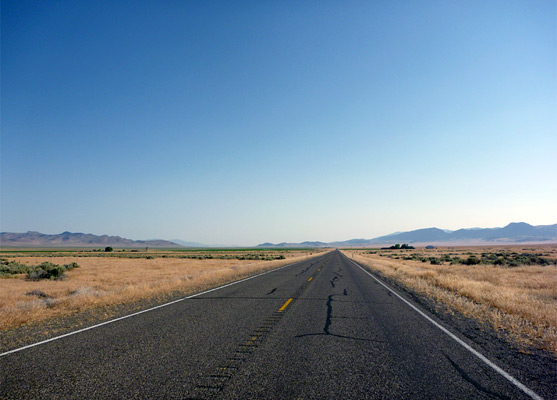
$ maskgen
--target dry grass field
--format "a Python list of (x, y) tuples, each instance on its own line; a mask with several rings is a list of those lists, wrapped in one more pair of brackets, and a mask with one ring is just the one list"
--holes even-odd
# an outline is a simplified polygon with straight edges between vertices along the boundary
[[(371, 269), (393, 279), (416, 292), (430, 297), (465, 315), (490, 324), (496, 329), (505, 332), (524, 349), (532, 346), (545, 349), (557, 354), (557, 257), (557, 246), (538, 246), (479, 247), (402, 250), (344, 250), (345, 254)], [(530, 259), (545, 263), (545, 265), (525, 265)], [(472, 259), (470, 266), (453, 261), (458, 258), (465, 261)], [(510, 260), (510, 265), (503, 263), (504, 257)], [(477, 263), (477, 259), (486, 261)], [(494, 262), (488, 264), (487, 260)]]
[[(56, 264), (78, 263), (79, 267), (66, 272), (66, 279), (60, 280), (45, 279), (36, 281), (27, 280), (25, 274), (5, 275), (0, 280), (0, 330), (15, 328), (24, 324), (42, 321), (55, 317), (68, 315), (93, 308), (129, 302), (158, 296), (165, 293), (176, 291), (185, 294), (197, 292), (261, 272), (321, 254), (317, 251), (269, 251), (257, 250), (242, 252), (236, 251), (226, 252), (222, 251), (176, 252), (150, 252), (146, 254), (131, 253), (125, 256), (121, 253), (97, 254), (88, 252), (20, 253), (0, 253), (3, 259), (27, 265), (36, 265), (46, 261)], [(283, 256), (284, 259), (268, 260)]]

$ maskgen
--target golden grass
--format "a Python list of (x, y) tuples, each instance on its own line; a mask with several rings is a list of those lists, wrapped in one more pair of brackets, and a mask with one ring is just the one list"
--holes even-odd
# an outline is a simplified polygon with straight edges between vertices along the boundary
[[(193, 293), (307, 258), (308, 254), (304, 251), (291, 251), (283, 253), (287, 259), (270, 261), (227, 260), (213, 259), (204, 260), (171, 258), (137, 259), (128, 258), (67, 256), (63, 257), (20, 257), (14, 258), (20, 263), (34, 265), (47, 261), (57, 264), (78, 263), (80, 267), (66, 273), (68, 279), (60, 281), (26, 281), (24, 275), (18, 275), (10, 279), (0, 279), (0, 330), (10, 329), (26, 324), (75, 313), (93, 308), (129, 302), (152, 297), (175, 291), (186, 294)], [(41, 291), (52, 298), (42, 298), (26, 294), (35, 290)], [(311, 257), (323, 254), (313, 251)]]
[[(463, 314), (491, 324), (495, 329), (507, 332), (513, 340), (524, 347), (533, 346), (539, 347), (557, 354), (557, 268), (553, 266), (521, 266), (513, 268), (489, 265), (434, 265), (417, 261), (387, 258), (381, 256), (381, 251), (374, 255), (363, 250), (353, 251), (343, 251), (348, 256), (368, 267), (396, 280), (414, 291), (434, 299)], [(487, 248), (473, 249), (451, 249), (435, 249), (436, 256), (450, 253), (455, 254), (465, 254), (477, 252), (485, 252)], [(545, 248), (548, 258), (554, 258), (557, 247)], [(513, 248), (513, 251), (531, 252), (532, 248), (524, 249)], [(406, 253), (418, 252), (429, 255), (434, 254), (419, 250), (411, 250)]]

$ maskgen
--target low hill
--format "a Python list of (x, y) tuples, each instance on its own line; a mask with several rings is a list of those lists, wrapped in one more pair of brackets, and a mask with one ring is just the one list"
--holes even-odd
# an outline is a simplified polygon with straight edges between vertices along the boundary
[(31, 231), (24, 233), (16, 233), (4, 232), (0, 233), (0, 247), (37, 247), (41, 248), (56, 247), (60, 248), (73, 247), (106, 247), (108, 246), (120, 248), (179, 248), (183, 247), (173, 242), (162, 240), (134, 240), (123, 238), (119, 236), (98, 235), (81, 233), (64, 232), (60, 234), (46, 234)]

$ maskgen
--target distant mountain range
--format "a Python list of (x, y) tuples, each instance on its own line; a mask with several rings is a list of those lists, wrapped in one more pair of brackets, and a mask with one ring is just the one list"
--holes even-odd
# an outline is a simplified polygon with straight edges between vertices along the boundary
[[(355, 239), (325, 243), (318, 241), (307, 241), (299, 243), (263, 243), (258, 245), (259, 248), (304, 248), (327, 247), (366, 247), (399, 243), (418, 244), (463, 245), (541, 243), (557, 243), (557, 224), (534, 226), (522, 222), (512, 223), (502, 228), (481, 228), (461, 229), (453, 231), (436, 228), (419, 229), (407, 232), (397, 232), (392, 234), (371, 239)], [(30, 231), (25, 233), (16, 233), (4, 232), (0, 233), (0, 247), (62, 247), (104, 247), (109, 246), (119, 248), (173, 248), (192, 247), (196, 248), (211, 247), (222, 247), (217, 245), (207, 245), (196, 242), (187, 242), (176, 239), (171, 241), (163, 240), (133, 240), (115, 236), (65, 232), (53, 235)]]
[(61, 248), (66, 247), (105, 247), (109, 246), (123, 248), (143, 248), (147, 247), (154, 248), (180, 248), (180, 245), (170, 241), (162, 240), (133, 240), (115, 236), (104, 235), (100, 236), (91, 234), (64, 232), (60, 234), (46, 234), (31, 231), (24, 233), (16, 233), (4, 232), (0, 233), (0, 247), (57, 247)]
[(285, 243), (274, 244), (269, 242), (258, 245), (258, 247), (275, 247), (280, 248), (293, 247), (362, 247), (385, 244), (405, 243), (412, 244), (451, 244), (455, 245), (492, 244), (546, 243), (557, 243), (557, 224), (534, 226), (521, 222), (519, 223), (512, 223), (502, 228), (481, 228), (461, 229), (453, 231), (432, 228), (420, 229), (407, 232), (399, 232), (371, 239), (355, 239), (327, 243), (319, 242)]

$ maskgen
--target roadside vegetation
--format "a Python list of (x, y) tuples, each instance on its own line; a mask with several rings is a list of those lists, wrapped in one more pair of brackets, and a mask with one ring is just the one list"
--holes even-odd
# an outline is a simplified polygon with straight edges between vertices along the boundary
[(76, 262), (62, 265), (54, 264), (50, 262), (46, 261), (36, 265), (32, 265), (22, 264), (14, 260), (10, 262), (8, 259), (2, 258), (0, 261), (0, 278), (3, 277), (12, 275), (25, 274), (27, 280), (37, 281), (42, 279), (61, 280), (66, 279), (65, 272), (80, 267)]
[(286, 259), (286, 255), (289, 253), (299, 254), (304, 253), (311, 256), (315, 250), (309, 249), (300, 249), (266, 250), (257, 251), (242, 249), (209, 249), (205, 250), (193, 249), (171, 251), (157, 250), (150, 250), (142, 251), (135, 249), (128, 249), (114, 250), (111, 246), (104, 249), (97, 249), (74, 251), (63, 251), (57, 250), (51, 251), (23, 250), (13, 251), (15, 250), (1, 252), (4, 256), (13, 258), (24, 257), (65, 257), (69, 256), (74, 257), (101, 257), (138, 259), (143, 258), (147, 259), (164, 258), (193, 259), (242, 260), (259, 260), (264, 261), (281, 260)]
[(430, 250), (397, 252), (376, 250), (355, 250), (345, 251), (346, 255), (417, 293), (427, 296), (446, 305), (451, 309), (476, 319), (506, 333), (525, 350), (530, 346), (546, 349), (557, 355), (557, 246), (548, 246), (536, 248), (509, 247), (505, 248), (447, 248)]
[[(513, 251), (499, 251), (497, 252), (483, 252), (479, 254), (468, 252), (462, 254), (456, 253), (448, 253), (438, 257), (432, 256), (422, 253), (413, 253), (409, 255), (405, 254), (391, 253), (387, 254), (383, 253), (381, 255), (395, 259), (412, 260), (414, 261), (427, 262), (434, 265), (455, 264), (472, 265), (484, 264), (485, 265), (497, 265), (509, 267), (515, 267), (527, 265), (538, 265), (542, 266), (557, 265), (557, 259), (552, 259), (544, 257), (544, 253), (520, 253)], [(375, 254), (370, 252), (369, 254)]]
[(293, 249), (281, 250), (236, 250), (159, 251), (153, 250), (146, 252), (119, 251), (105, 252), (103, 248), (101, 252), (83, 251), (19, 251), (1, 252), (2, 260), (0, 268), (0, 331), (24, 325), (95, 308), (110, 314), (109, 306), (147, 299), (187, 295), (298, 261), (324, 254), (324, 250)]

